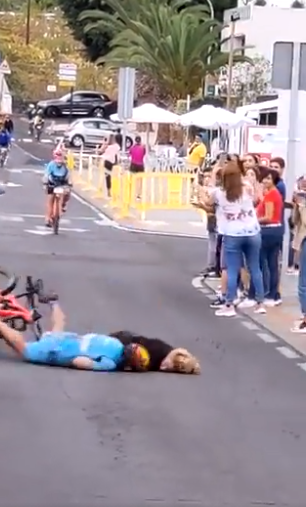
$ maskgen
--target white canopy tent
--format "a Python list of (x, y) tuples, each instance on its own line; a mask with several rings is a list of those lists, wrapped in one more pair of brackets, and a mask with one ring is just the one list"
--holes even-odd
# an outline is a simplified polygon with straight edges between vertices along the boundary
[(180, 116), (177, 122), (186, 127), (195, 126), (205, 129), (217, 130), (221, 128), (225, 130), (233, 128), (238, 128), (244, 125), (253, 125), (257, 123), (251, 119), (238, 114), (233, 113), (227, 110), (209, 105), (204, 105), (204, 106)]
[[(127, 120), (127, 122), (136, 123), (144, 123), (151, 124), (149, 123), (171, 124), (175, 123), (179, 119), (179, 115), (162, 108), (150, 103), (148, 103), (137, 107), (133, 108), (132, 117)], [(114, 114), (110, 116), (111, 120), (116, 121), (120, 121), (118, 114)]]

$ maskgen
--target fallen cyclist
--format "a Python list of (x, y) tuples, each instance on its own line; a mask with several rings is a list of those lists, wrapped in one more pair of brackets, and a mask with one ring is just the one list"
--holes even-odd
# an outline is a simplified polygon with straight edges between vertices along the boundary
[(75, 368), (84, 370), (111, 371), (129, 369), (142, 370), (147, 354), (142, 346), (132, 344), (125, 346), (117, 339), (106, 335), (90, 333), (80, 336), (74, 332), (64, 332), (65, 317), (57, 301), (57, 295), (45, 296), (41, 295), (39, 299), (40, 303), (49, 303), (52, 310), (52, 330), (43, 334), (39, 342), (27, 342), (22, 333), (11, 328), (4, 322), (0, 320), (0, 335), (9, 347), (15, 351), (22, 359), (32, 363)]
[(126, 331), (122, 331), (109, 335), (90, 333), (81, 336), (73, 332), (65, 331), (65, 316), (59, 305), (56, 295), (46, 295), (40, 294), (39, 299), (40, 303), (50, 304), (52, 311), (51, 315), (52, 327), (51, 331), (44, 333), (38, 342), (27, 342), (22, 333), (11, 328), (4, 322), (0, 320), (0, 335), (9, 347), (13, 349), (16, 353), (26, 361), (36, 364), (67, 367), (86, 370), (107, 371), (123, 370), (142, 371), (164, 371), (184, 373), (200, 373), (200, 368), (198, 360), (185, 349), (175, 349), (161, 340), (145, 338)]
[(118, 331), (120, 332), (111, 333), (110, 336), (119, 339), (123, 345), (127, 346), (133, 344), (142, 346), (148, 353), (148, 357), (146, 367), (145, 366), (146, 371), (157, 371), (172, 372), (190, 374), (200, 374), (200, 364), (197, 358), (184, 348), (175, 348), (162, 340), (154, 338), (149, 338), (127, 331)]

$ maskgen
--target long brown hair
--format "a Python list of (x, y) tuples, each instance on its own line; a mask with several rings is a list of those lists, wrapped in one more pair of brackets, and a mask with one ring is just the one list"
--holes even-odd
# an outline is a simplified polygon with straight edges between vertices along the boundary
[(225, 192), (227, 200), (230, 202), (233, 202), (237, 200), (242, 196), (243, 188), (243, 183), (241, 171), (238, 164), (234, 161), (230, 161), (222, 171), (222, 187)]

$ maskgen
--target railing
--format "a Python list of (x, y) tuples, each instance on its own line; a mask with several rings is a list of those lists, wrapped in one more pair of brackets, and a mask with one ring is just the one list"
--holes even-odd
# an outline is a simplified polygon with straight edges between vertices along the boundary
[[(194, 174), (189, 172), (174, 173), (170, 172), (148, 172), (133, 174), (120, 166), (114, 166), (111, 173), (104, 168), (103, 159), (97, 154), (86, 154), (76, 157), (69, 151), (67, 157), (68, 167), (73, 171), (73, 178), (81, 187), (84, 192), (90, 192), (94, 198), (107, 199), (111, 207), (115, 210), (118, 218), (133, 216), (145, 221), (148, 211), (157, 210), (194, 210), (191, 201), (194, 191)], [(111, 174), (111, 193), (108, 197), (106, 181), (107, 174)], [(205, 222), (206, 220), (206, 213), (199, 212)]]

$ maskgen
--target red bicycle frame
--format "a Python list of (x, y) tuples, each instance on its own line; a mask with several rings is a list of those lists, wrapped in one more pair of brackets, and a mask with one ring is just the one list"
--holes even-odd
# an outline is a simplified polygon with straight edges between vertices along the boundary
[(20, 318), (24, 320), (27, 324), (33, 323), (32, 311), (26, 308), (18, 303), (17, 299), (24, 295), (17, 296), (11, 295), (6, 295), (0, 302), (0, 319), (7, 320), (16, 318)]

